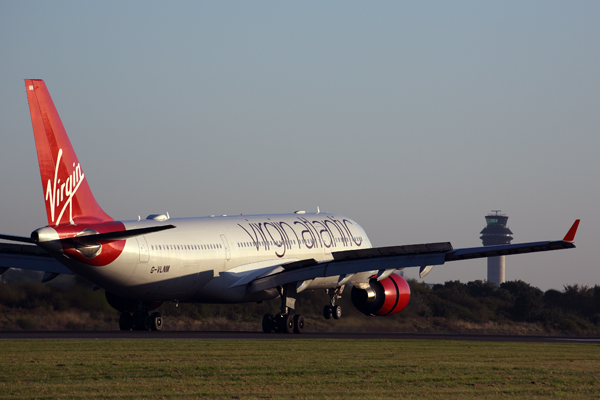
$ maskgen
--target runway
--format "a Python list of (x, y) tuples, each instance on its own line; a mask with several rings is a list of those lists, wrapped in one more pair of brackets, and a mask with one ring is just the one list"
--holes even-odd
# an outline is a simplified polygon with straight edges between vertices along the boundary
[(292, 334), (267, 334), (260, 332), (223, 332), (165, 331), (161, 332), (143, 331), (0, 331), (0, 340), (25, 339), (68, 339), (157, 339), (236, 340), (288, 340), (293, 339), (314, 340), (339, 339), (354, 340), (373, 340), (377, 339), (396, 340), (442, 340), (465, 341), (514, 342), (540, 342), (551, 343), (563, 342), (600, 343), (600, 338), (588, 337), (556, 337), (534, 336), (484, 335), (458, 334), (427, 334), (405, 333), (374, 333), (352, 332), (322, 332), (304, 333), (300, 335)]

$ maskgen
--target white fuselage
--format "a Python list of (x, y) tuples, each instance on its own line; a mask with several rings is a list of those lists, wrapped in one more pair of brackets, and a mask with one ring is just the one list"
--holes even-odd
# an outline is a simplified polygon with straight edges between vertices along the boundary
[[(106, 266), (94, 267), (72, 260), (61, 260), (73, 271), (101, 287), (118, 295), (142, 300), (223, 302), (260, 301), (271, 299), (279, 295), (275, 289), (265, 292), (247, 294), (245, 283), (264, 274), (276, 272), (275, 267), (294, 261), (310, 259), (321, 261), (333, 259), (332, 252), (372, 247), (364, 230), (355, 222), (343, 216), (327, 213), (223, 216), (176, 219), (159, 218), (136, 221), (122, 221), (127, 230), (163, 225), (175, 225), (176, 228), (127, 239), (123, 251), (116, 260)], [(314, 279), (305, 289), (328, 288), (337, 287), (337, 277)], [(354, 279), (363, 280), (368, 279), (369, 273), (358, 274)]]

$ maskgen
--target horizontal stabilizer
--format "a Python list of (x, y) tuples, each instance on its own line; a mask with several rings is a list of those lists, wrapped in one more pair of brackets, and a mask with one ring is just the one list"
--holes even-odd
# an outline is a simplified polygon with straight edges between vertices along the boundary
[(92, 239), (92, 240), (101, 242), (106, 241), (112, 241), (128, 239), (129, 238), (147, 234), (161, 231), (175, 228), (177, 226), (171, 225), (162, 225), (164, 226), (159, 226), (127, 230), (89, 235), (71, 238), (75, 241), (82, 240)]
[[(133, 237), (161, 231), (175, 228), (177, 226), (171, 225), (159, 226), (118, 231), (103, 233), (94, 233), (57, 240), (61, 243), (63, 247), (74, 247), (81, 244), (99, 242), (103, 243), (127, 239)], [(40, 238), (36, 235), (37, 231), (32, 234), (34, 242), (38, 242)]]
[(0, 239), (12, 241), (14, 241), (26, 243), (33, 243), (33, 240), (29, 237), (18, 236), (10, 235), (0, 234)]
[(28, 270), (40, 271), (59, 274), (74, 274), (69, 269), (60, 263), (48, 253), (44, 250), (34, 245), (25, 245), (0, 243), (0, 268), (14, 268)]

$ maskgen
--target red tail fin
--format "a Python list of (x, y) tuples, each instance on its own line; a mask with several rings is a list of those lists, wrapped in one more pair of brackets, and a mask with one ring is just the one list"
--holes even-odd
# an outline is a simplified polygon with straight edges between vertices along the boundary
[(94, 198), (76, 155), (73, 149), (44, 81), (27, 79), (25, 81), (37, 151), (49, 225), (108, 222), (113, 221), (101, 208)]

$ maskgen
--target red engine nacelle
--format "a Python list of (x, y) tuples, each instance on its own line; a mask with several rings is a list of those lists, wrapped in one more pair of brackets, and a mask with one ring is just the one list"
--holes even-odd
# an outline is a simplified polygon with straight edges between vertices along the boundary
[(352, 303), (357, 309), (367, 315), (374, 316), (387, 316), (397, 314), (407, 306), (410, 299), (410, 289), (408, 284), (405, 279), (396, 273), (392, 273), (389, 277), (379, 281), (372, 278), (369, 282), (370, 287), (366, 290), (353, 287), (351, 294)]

